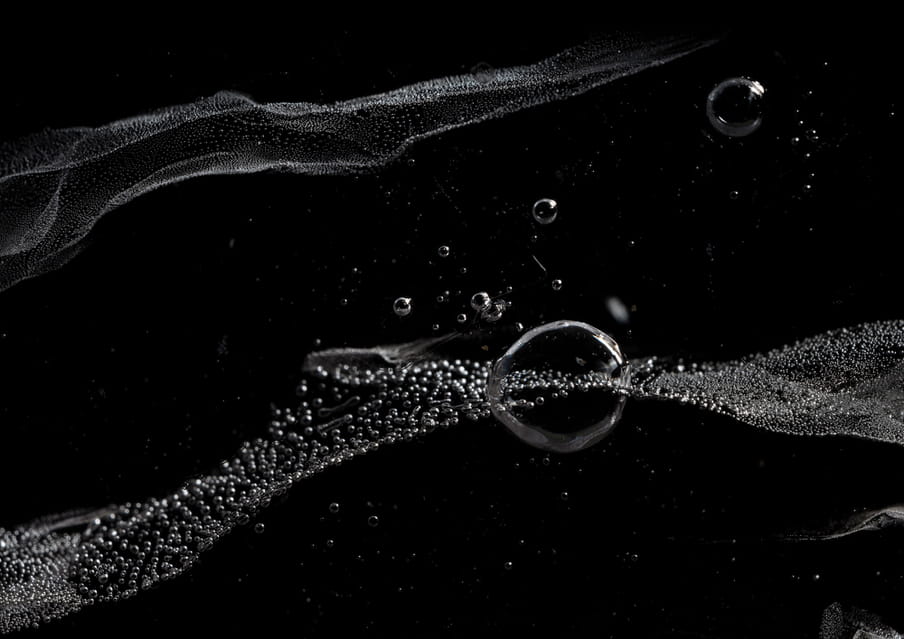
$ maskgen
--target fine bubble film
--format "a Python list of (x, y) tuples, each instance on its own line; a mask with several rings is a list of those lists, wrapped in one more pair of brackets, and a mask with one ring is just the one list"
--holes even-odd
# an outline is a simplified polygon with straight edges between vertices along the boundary
[(149, 191), (189, 178), (205, 175), (250, 173), (273, 170), (313, 175), (333, 175), (372, 170), (394, 160), (416, 141), (531, 107), (576, 96), (607, 83), (665, 63), (712, 44), (715, 39), (672, 37), (658, 40), (612, 38), (588, 42), (531, 65), (430, 80), (384, 93), (331, 104), (293, 103), (260, 104), (241, 94), (224, 92), (194, 103), (174, 106), (100, 127), (51, 130), (0, 147), (0, 290), (62, 264), (104, 214)]

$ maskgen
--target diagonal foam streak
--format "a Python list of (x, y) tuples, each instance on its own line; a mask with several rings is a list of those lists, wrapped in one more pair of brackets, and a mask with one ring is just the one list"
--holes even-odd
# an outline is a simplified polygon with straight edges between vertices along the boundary
[(226, 91), (190, 104), (178, 105), (95, 128), (52, 129), (0, 147), (0, 290), (64, 263), (104, 214), (143, 194), (166, 185), (202, 175), (251, 173), (272, 170), (312, 175), (343, 174), (371, 170), (391, 162), (419, 140), (538, 105), (566, 99), (619, 79), (676, 59), (715, 42), (715, 37), (670, 36), (659, 39), (626, 37), (592, 40), (534, 64), (430, 80), (375, 95), (328, 104), (300, 103), (258, 103), (246, 96)]
[[(320, 351), (306, 357), (299, 408), (275, 409), (266, 436), (243, 443), (236, 453), (205, 476), (188, 481), (172, 493), (122, 505), (64, 513), (6, 530), (0, 527), (0, 632), (12, 631), (69, 614), (89, 605), (132, 597), (191, 568), (204, 551), (301, 480), (381, 447), (416, 439), (438, 428), (453, 427), (462, 420), (491, 422), (486, 390), (493, 366), (489, 361), (424, 358), (432, 345), (445, 343), (442, 338), (399, 345)], [(904, 321), (884, 321), (826, 333), (785, 348), (733, 362), (677, 366), (655, 357), (632, 362), (638, 370), (627, 392), (636, 399), (678, 402), (729, 415), (753, 427), (802, 436), (848, 435), (903, 445), (901, 366), (904, 359)], [(849, 533), (884, 527), (901, 509), (854, 519)]]

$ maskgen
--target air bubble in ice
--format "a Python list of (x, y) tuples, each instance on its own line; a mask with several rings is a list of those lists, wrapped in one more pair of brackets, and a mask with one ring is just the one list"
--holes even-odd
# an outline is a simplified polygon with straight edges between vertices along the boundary
[(726, 79), (709, 92), (706, 103), (707, 117), (714, 128), (722, 134), (732, 137), (741, 137), (749, 135), (761, 126), (764, 102), (765, 88), (759, 82), (741, 77)]
[(412, 300), (408, 297), (398, 297), (393, 304), (393, 310), (397, 316), (402, 317), (409, 315), (412, 310)]
[(598, 329), (585, 323), (565, 320), (542, 325), (529, 331), (516, 341), (494, 365), (486, 388), (492, 414), (520, 439), (537, 448), (558, 452), (574, 452), (592, 445), (607, 435), (620, 419), (625, 400), (616, 390), (629, 384), (629, 367), (615, 340)]
[(532, 209), (532, 214), (535, 221), (542, 225), (546, 225), (552, 223), (556, 218), (558, 210), (557, 202), (552, 199), (544, 198), (535, 202)]

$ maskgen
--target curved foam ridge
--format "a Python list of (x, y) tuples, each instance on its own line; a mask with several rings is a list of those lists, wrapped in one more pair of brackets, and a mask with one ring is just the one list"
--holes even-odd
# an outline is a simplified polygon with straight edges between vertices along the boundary
[[(0, 631), (6, 632), (66, 615), (87, 605), (130, 597), (189, 569), (206, 550), (236, 526), (246, 523), (275, 496), (282, 494), (296, 482), (356, 456), (468, 420), (491, 422), (486, 388), (493, 362), (424, 358), (431, 346), (448, 342), (441, 338), (402, 345), (320, 351), (307, 357), (299, 391), (303, 398), (299, 408), (275, 409), (266, 436), (243, 443), (234, 457), (225, 460), (208, 475), (191, 480), (168, 495), (87, 512), (66, 513), (0, 532)], [(904, 359), (904, 321), (887, 321), (822, 334), (786, 348), (734, 362), (677, 366), (656, 358), (635, 360), (635, 385), (628, 391), (636, 398), (675, 401), (726, 414), (755, 427), (803, 436), (850, 435), (903, 445), (901, 372)], [(854, 520), (849, 532), (886, 527), (898, 515), (894, 512)]]
[(0, 147), (0, 292), (18, 282), (67, 262), (101, 216), (138, 196), (162, 186), (201, 175), (250, 173), (273, 169), (311, 175), (352, 173), (372, 169), (392, 161), (418, 140), (534, 106), (569, 98), (617, 79), (666, 63), (713, 43), (714, 38), (673, 36), (656, 40), (628, 37), (593, 40), (534, 64), (430, 80), (383, 93), (330, 104), (296, 103), (260, 104), (243, 95), (226, 92), (189, 104), (179, 105), (98, 127), (49, 130)]

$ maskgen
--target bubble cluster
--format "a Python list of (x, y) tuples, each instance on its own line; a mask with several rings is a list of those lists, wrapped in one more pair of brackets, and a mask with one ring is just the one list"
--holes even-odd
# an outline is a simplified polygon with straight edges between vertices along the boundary
[[(322, 352), (306, 360), (303, 399), (296, 409), (274, 409), (267, 435), (244, 443), (232, 458), (223, 460), (212, 474), (190, 480), (170, 494), (140, 502), (128, 503), (85, 516), (62, 516), (0, 531), (0, 633), (50, 621), (88, 605), (125, 599), (177, 576), (195, 564), (199, 556), (235, 527), (249, 523), (272, 499), (285, 493), (295, 482), (354, 457), (392, 443), (411, 440), (434, 429), (454, 425), (461, 419), (477, 420), (490, 417), (483, 395), (488, 368), (483, 363), (455, 360), (425, 362), (421, 365), (396, 368), (387, 360), (418, 348), (386, 348), (382, 350), (346, 349)], [(380, 522), (374, 515), (368, 523), (373, 526)], [(317, 396), (307, 396), (314, 387), (319, 389)], [(330, 512), (338, 512), (338, 503), (329, 506)]]
[(812, 436), (844, 435), (904, 445), (904, 320), (867, 324), (841, 329), (810, 338), (782, 349), (732, 362), (683, 365), (675, 367), (655, 358), (632, 363), (632, 396), (677, 401), (727, 415), (752, 426), (783, 433)]
[[(298, 481), (357, 456), (466, 421), (488, 421), (492, 414), (510, 430), (517, 420), (526, 441), (537, 433), (575, 443), (589, 425), (614, 425), (623, 396), (677, 402), (734, 417), (737, 421), (772, 431), (806, 436), (847, 435), (904, 445), (904, 320), (871, 323), (823, 334), (778, 350), (726, 363), (687, 363), (653, 357), (624, 361), (616, 344), (585, 323), (561, 322), (527, 331), (498, 362), (434, 358), (435, 347), (448, 343), (448, 335), (400, 345), (318, 351), (306, 357), (297, 407), (275, 408), (265, 434), (244, 443), (208, 474), (191, 480), (165, 495), (96, 510), (66, 513), (0, 531), (0, 633), (38, 625), (96, 603), (122, 600), (184, 573), (221, 538), (237, 526), (251, 523), (259, 512)], [(850, 529), (871, 529), (898, 521), (899, 510), (886, 509), (851, 524)]]
[(904, 639), (904, 635), (895, 630), (876, 614), (851, 606), (844, 606), (837, 601), (825, 609), (822, 618), (819, 635), (820, 639)]

